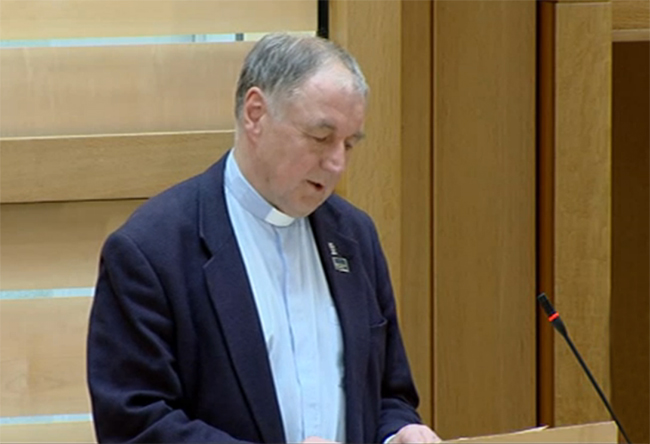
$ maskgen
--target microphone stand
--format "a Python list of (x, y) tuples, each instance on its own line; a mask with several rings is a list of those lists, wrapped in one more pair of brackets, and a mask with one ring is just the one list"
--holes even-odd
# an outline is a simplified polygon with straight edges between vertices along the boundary
[(554, 308), (548, 299), (545, 293), (541, 293), (537, 298), (540, 304), (548, 316), (549, 320), (557, 331), (563, 336), (575, 356), (602, 400), (615, 423), (628, 444), (632, 444), (606, 397), (573, 343), (569, 336), (565, 326), (559, 315)]

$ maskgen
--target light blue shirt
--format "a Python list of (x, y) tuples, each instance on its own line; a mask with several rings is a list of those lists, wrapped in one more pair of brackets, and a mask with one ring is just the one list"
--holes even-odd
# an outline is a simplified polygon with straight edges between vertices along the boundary
[(275, 209), (253, 188), (240, 171), (231, 151), (225, 164), (225, 196), (230, 218), (250, 282), (261, 323), (283, 422), (287, 442), (302, 442), (306, 437), (315, 436), (339, 442), (345, 442), (345, 395), (343, 385), (344, 368), (342, 335), (337, 313), (330, 293), (308, 218), (293, 218)]

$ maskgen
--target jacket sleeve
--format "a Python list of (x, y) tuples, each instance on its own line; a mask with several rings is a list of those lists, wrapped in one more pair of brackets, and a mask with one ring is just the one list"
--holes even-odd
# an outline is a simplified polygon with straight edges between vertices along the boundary
[(388, 438), (404, 426), (410, 424), (420, 424), (421, 420), (416, 410), (419, 400), (412, 378), (409, 365), (398, 324), (395, 301), (388, 268), (386, 260), (381, 248), (377, 234), (373, 227), (373, 243), (376, 268), (377, 296), (382, 313), (387, 322), (386, 348), (384, 370), (381, 387), (381, 408), (376, 440), (383, 443)]
[(98, 281), (90, 317), (87, 347), (87, 375), (93, 410), (94, 423), (98, 442), (237, 442), (232, 436), (201, 421), (189, 419), (182, 408), (183, 397), (182, 388), (176, 369), (173, 315), (160, 282), (151, 264), (135, 243), (124, 234), (113, 234), (107, 240), (102, 251)]

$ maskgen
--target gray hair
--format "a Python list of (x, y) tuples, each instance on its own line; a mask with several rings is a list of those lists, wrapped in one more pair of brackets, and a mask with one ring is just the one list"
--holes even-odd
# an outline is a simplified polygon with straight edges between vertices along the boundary
[(365, 97), (368, 92), (368, 86), (359, 65), (352, 55), (335, 43), (318, 37), (289, 35), (281, 33), (274, 33), (265, 36), (257, 42), (245, 59), (238, 81), (236, 93), (235, 116), (239, 122), (246, 93), (252, 87), (257, 87), (273, 98), (288, 97), (310, 77), (327, 64), (333, 62), (339, 62), (349, 70), (352, 75), (354, 88)]

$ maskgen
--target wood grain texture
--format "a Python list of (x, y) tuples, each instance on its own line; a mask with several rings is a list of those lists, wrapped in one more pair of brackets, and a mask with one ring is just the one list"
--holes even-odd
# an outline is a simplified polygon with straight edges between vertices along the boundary
[(4, 290), (91, 287), (95, 285), (101, 246), (108, 235), (124, 222), (129, 215), (144, 201), (141, 200), (123, 200), (119, 201), (23, 204), (3, 204), (0, 209), (0, 289)]
[(88, 320), (92, 298), (88, 297), (15, 300), (0, 300), (0, 345), (2, 352), (0, 359), (1, 386), (0, 395), (2, 416), (23, 416), (90, 412), (90, 404), (86, 384), (86, 341)]
[(432, 424), (432, 311), (431, 272), (432, 268), (431, 253), (431, 210), (432, 204), (431, 159), (432, 153), (431, 134), (432, 32), (432, 12), (431, 3), (427, 1), (407, 1), (402, 3), (402, 133), (401, 137), (402, 155), (402, 201), (401, 216), (402, 280), (401, 297), (402, 333), (421, 401), (420, 413), (426, 424)]
[(541, 430), (532, 429), (512, 433), (471, 438), (450, 442), (471, 444), (478, 443), (574, 443), (602, 443), (617, 444), (617, 429), (614, 421), (597, 423), (553, 428)]
[[(562, 315), (576, 345), (606, 394), (610, 393), (609, 338), (611, 243), (611, 37), (611, 3), (595, 3), (591, 4), (556, 4), (555, 93), (555, 184), (554, 286), (555, 306)], [(608, 419), (607, 412), (564, 341), (555, 340), (555, 425), (578, 424)]]
[(96, 441), (94, 430), (92, 422), (77, 422), (45, 424), (13, 425), (4, 425), (0, 426), (0, 441), (8, 443), (95, 443)]
[(150, 36), (286, 31), (307, 31), (316, 29), (317, 2), (312, 0), (148, 0), (2, 0), (0, 20), (0, 39), (50, 39), (96, 37)]
[(501, 1), (443, 1), (434, 3), (433, 176), (434, 198), (433, 216), (434, 360), (434, 425), (443, 438), (492, 434), (530, 427), (535, 424), (535, 47), (536, 1)]
[(650, 41), (650, 29), (636, 29), (632, 30), (614, 30), (612, 33), (612, 42), (633, 42), (638, 41), (643, 42)]
[(44, 48), (0, 49), (0, 107), (2, 114), (0, 133), (3, 137), (31, 137), (40, 136), (223, 130), (234, 128), (234, 98), (235, 86), (242, 62), (252, 43), (238, 42), (207, 44)]
[(650, 282), (649, 278), (650, 258), (650, 42), (645, 42), (613, 44), (612, 169), (612, 289), (611, 312), (611, 379), (612, 383), (611, 400), (613, 407), (633, 442), (650, 442), (650, 386)]
[(401, 273), (401, 151), (400, 147), (401, 127), (401, 100), (400, 96), (401, 76), (401, 2), (396, 0), (379, 1), (331, 1), (330, 37), (351, 52), (357, 59), (368, 81), (370, 93), (365, 125), (366, 139), (353, 151), (347, 172), (339, 189), (344, 197), (370, 214), (377, 226), (381, 242), (389, 264), (394, 288), (400, 307)]
[(200, 173), (233, 146), (234, 131), (210, 132), (71, 137), (29, 138), (0, 139), (0, 202), (6, 203), (88, 200), (135, 198), (147, 198), (178, 182)]
[(648, 30), (650, 27), (650, 0), (612, 0), (613, 30), (624, 30), (643, 29)]
[(610, 2), (613, 0), (538, 0), (543, 2), (552, 3), (561, 3), (565, 4), (576, 3), (595, 3)]

